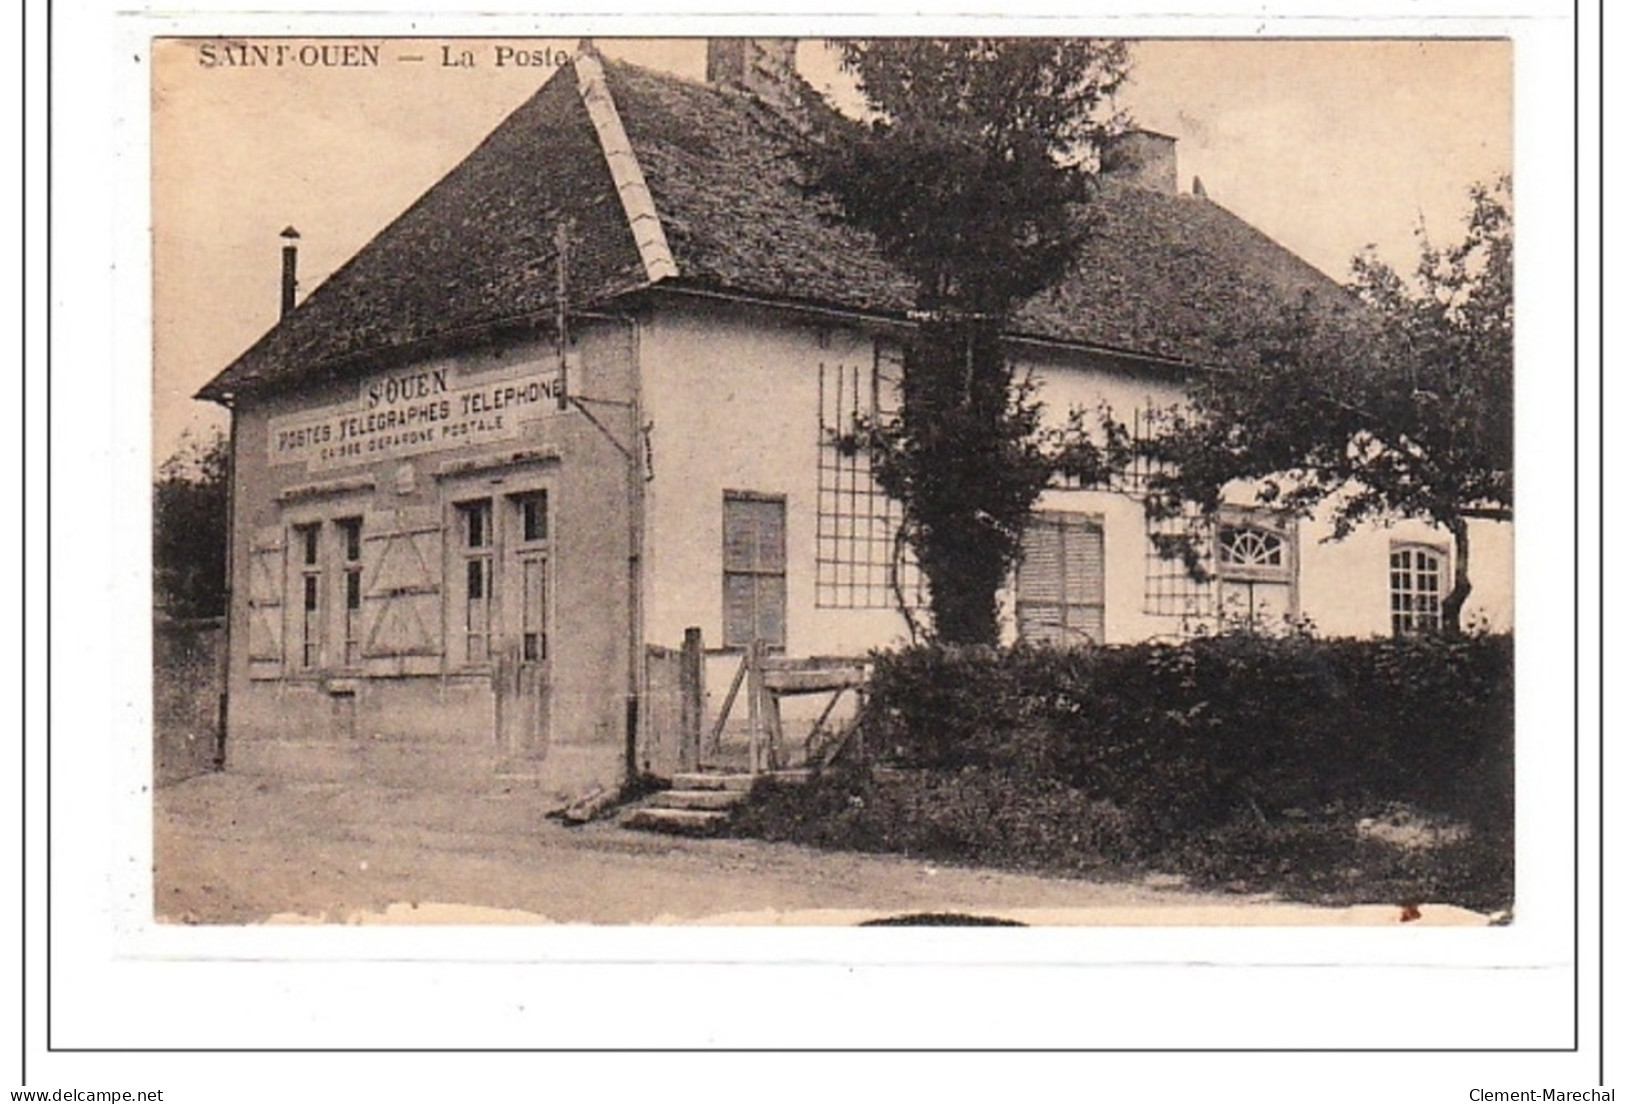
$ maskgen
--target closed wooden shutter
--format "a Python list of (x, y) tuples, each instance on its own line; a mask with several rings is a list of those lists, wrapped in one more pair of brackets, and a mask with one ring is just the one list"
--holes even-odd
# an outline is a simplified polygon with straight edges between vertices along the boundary
[(1056, 645), (1064, 643), (1065, 634), (1062, 541), (1061, 527), (1049, 517), (1033, 516), (1023, 533), (1021, 565), (1018, 572), (1017, 591), (1018, 631), (1022, 639), (1030, 643)]
[(1104, 641), (1105, 574), (1103, 527), (1097, 520), (1090, 518), (1072, 518), (1063, 531), (1066, 574), (1067, 625), (1073, 634), (1096, 644)]
[(252, 535), (248, 568), (248, 631), (247, 636), (249, 677), (261, 679), (281, 677), (283, 660), (285, 554), (286, 544), (284, 527), (278, 525), (258, 528)]
[(362, 655), (365, 660), (397, 660), (403, 657), (439, 657), (443, 655), (442, 552), (443, 532), (439, 509), (427, 507), (369, 513), (363, 523), (362, 590)]
[(745, 647), (755, 635), (756, 590), (754, 577), (747, 575), (724, 574), (724, 647)]
[(726, 497), (724, 501), (723, 534), (724, 646), (743, 648), (756, 638), (779, 647), (786, 642), (785, 529), (785, 504), (782, 499)]
[(1019, 636), (1030, 643), (1062, 646), (1104, 641), (1104, 552), (1103, 527), (1098, 519), (1087, 515), (1046, 512), (1033, 515), (1023, 535), (1022, 560), (1017, 573), (1017, 618)]

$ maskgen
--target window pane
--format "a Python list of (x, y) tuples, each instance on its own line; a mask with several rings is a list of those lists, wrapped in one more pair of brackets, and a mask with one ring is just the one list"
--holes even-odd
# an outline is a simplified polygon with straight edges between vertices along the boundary
[(483, 548), (489, 544), (489, 534), (488, 517), (489, 505), (485, 503), (478, 503), (463, 507), (466, 520), (466, 546), (470, 548)]
[(303, 562), (307, 565), (315, 565), (318, 561), (319, 537), (319, 528), (315, 526), (309, 526), (301, 529), (303, 548)]
[(1444, 569), (1446, 558), (1437, 552), (1427, 548), (1408, 547), (1391, 549), (1390, 564), (1403, 565), (1404, 569), (1390, 572), (1390, 608), (1394, 612), (1391, 620), (1395, 634), (1423, 630), (1436, 630), (1442, 627), (1442, 593), (1446, 588)]
[(349, 562), (358, 562), (361, 558), (361, 519), (342, 519), (338, 524), (342, 537), (345, 559)]
[(526, 497), (520, 502), (523, 538), (526, 542), (545, 540), (547, 536), (547, 500), (545, 493)]

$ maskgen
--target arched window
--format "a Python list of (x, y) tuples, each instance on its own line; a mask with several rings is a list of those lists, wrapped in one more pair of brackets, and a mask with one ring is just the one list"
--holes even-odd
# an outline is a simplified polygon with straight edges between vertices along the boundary
[(1446, 589), (1447, 553), (1441, 548), (1427, 545), (1395, 543), (1390, 550), (1390, 607), (1392, 632), (1396, 635), (1421, 631), (1438, 631), (1442, 626), (1441, 602)]
[(1294, 529), (1291, 519), (1259, 510), (1230, 509), (1221, 515), (1214, 548), (1216, 574), (1222, 579), (1256, 582), (1291, 582), (1295, 574), (1293, 539)]
[(1214, 573), (1218, 582), (1216, 597), (1217, 611), (1223, 621), (1259, 629), (1297, 615), (1297, 584), (1296, 523), (1289, 515), (1263, 508), (1228, 507), (1222, 510), (1213, 544)]
[(1221, 574), (1231, 577), (1271, 576), (1283, 573), (1288, 566), (1286, 541), (1281, 533), (1253, 526), (1226, 526), (1220, 530), (1218, 546), (1218, 561), (1222, 565)]

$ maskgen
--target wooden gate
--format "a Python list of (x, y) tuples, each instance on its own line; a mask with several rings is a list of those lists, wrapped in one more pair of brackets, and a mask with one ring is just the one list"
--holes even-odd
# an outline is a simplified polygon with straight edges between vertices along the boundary
[(646, 775), (669, 780), (678, 773), (696, 770), (700, 765), (700, 740), (704, 727), (705, 704), (703, 643), (698, 628), (686, 629), (683, 648), (679, 650), (652, 645), (645, 649), (646, 691), (640, 713), (639, 742), (639, 767)]
[[(709, 735), (701, 766), (710, 765), (721, 745), (723, 734), (731, 713), (742, 692), (747, 713), (749, 745), (749, 768), (750, 774), (824, 766), (846, 752), (861, 754), (862, 748), (852, 746), (865, 703), (864, 692), (868, 676), (868, 661), (861, 658), (835, 657), (790, 658), (769, 655), (765, 643), (757, 639), (747, 648)], [(791, 746), (786, 736), (780, 703), (784, 697), (818, 694), (829, 695), (798, 749)], [(836, 728), (830, 722), (837, 707), (849, 690), (857, 697), (857, 711), (847, 723)]]

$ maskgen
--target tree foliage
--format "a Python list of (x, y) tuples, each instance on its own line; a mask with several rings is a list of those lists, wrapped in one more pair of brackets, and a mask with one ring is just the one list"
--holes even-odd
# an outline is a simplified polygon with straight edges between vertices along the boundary
[(154, 487), (153, 550), (155, 605), (159, 611), (176, 618), (216, 617), (225, 614), (227, 527), (229, 491), (229, 444), (225, 435), (218, 431), (202, 441), (188, 436), (160, 468)]
[(928, 583), (934, 634), (945, 642), (995, 642), (998, 635), (997, 594), (1019, 556), (1021, 528), (1056, 465), (1085, 466), (1096, 459), (1085, 440), (1066, 442), (1039, 429), (1039, 404), (1006, 357), (999, 335), (1015, 307), (1062, 276), (1090, 229), (1083, 209), (1090, 196), (1089, 157), (1115, 122), (1102, 111), (1127, 74), (1127, 45), (1121, 41), (1035, 39), (843, 40), (837, 45), (876, 118), (826, 144), (817, 173), (817, 186), (835, 198), (849, 220), (873, 233), (887, 255), (915, 280), (918, 333), (905, 357), (902, 403), (896, 417), (867, 427), (858, 444), (871, 450), (877, 481), (903, 508), (903, 537), (912, 547)]
[(840, 41), (843, 61), (878, 118), (831, 148), (820, 182), (841, 201), (848, 217), (873, 232), (888, 253), (918, 281), (920, 310), (1000, 317), (1063, 274), (1088, 230), (1078, 211), (1088, 197), (1087, 157), (1109, 132), (1113, 120), (1100, 118), (1101, 109), (1127, 76), (1127, 46), (1121, 40), (1033, 39), (885, 39)]
[(1461, 610), (1470, 592), (1468, 522), (1473, 517), (1510, 518), (1512, 505), (1513, 263), (1509, 178), (1471, 190), (1471, 207), (1460, 242), (1439, 248), (1419, 229), (1423, 250), (1410, 282), (1368, 251), (1354, 259), (1352, 288), (1360, 303), (1338, 311), (1306, 299), (1235, 344), (1250, 354), (1203, 377), (1184, 408), (1164, 414), (1159, 432), (1140, 447), (1158, 466), (1147, 508), (1162, 516), (1174, 516), (1189, 506), (1211, 519), (1228, 486), (1252, 485), (1259, 501), (1303, 516), (1326, 504), (1336, 540), (1370, 519), (1418, 518), (1441, 525), (1452, 534), (1456, 550), (1454, 584), (1441, 610), (1447, 631), (1459, 631)]

